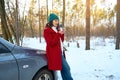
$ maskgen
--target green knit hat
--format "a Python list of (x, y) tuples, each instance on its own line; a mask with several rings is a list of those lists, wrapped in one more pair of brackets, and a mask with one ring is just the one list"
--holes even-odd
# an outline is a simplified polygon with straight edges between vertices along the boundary
[(56, 19), (59, 20), (59, 18), (56, 14), (52, 13), (48, 16), (48, 22), (50, 22)]

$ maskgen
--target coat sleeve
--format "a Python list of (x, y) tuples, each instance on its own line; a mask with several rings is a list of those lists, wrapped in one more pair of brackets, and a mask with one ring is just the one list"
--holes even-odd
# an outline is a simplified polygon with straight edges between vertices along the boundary
[(62, 42), (64, 42), (64, 34), (62, 34), (61, 37)]
[(60, 33), (56, 33), (56, 36), (53, 38), (50, 31), (48, 30), (50, 29), (45, 29), (44, 32), (44, 36), (46, 43), (52, 46), (53, 47), (57, 44), (60, 39), (61, 35)]

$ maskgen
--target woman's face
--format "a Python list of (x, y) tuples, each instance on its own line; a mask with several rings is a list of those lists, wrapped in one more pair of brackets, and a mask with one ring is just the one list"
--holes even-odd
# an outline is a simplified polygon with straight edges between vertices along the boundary
[(59, 20), (55, 19), (54, 21), (53, 19), (53, 26), (57, 27), (59, 23)]

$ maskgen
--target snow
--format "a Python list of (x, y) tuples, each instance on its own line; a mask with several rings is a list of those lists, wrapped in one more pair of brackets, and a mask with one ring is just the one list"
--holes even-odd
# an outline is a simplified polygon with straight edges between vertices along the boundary
[[(91, 38), (91, 50), (85, 50), (85, 38), (83, 37), (81, 38), (79, 38), (78, 43), (80, 44), (80, 48), (77, 48), (76, 43), (77, 42), (69, 42), (65, 41), (64, 44), (67, 49), (66, 54), (67, 60), (70, 66), (73, 79), (76, 80), (120, 80), (120, 50), (115, 50), (115, 42), (114, 38), (105, 38), (107, 39), (99, 38), (94, 38), (96, 37)], [(23, 46), (27, 47), (31, 47), (32, 48), (45, 50), (46, 44), (43, 38), (41, 43), (39, 43), (39, 38), (25, 38), (24, 37)], [(60, 74), (60, 72), (58, 72), (59, 80), (62, 80)], [(70, 43), (70, 47), (67, 47), (67, 44)]]

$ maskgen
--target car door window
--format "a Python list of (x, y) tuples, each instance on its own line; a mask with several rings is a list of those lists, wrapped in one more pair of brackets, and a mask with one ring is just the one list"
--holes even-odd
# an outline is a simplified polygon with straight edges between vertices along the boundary
[(0, 42), (0, 53), (6, 53), (10, 52), (9, 49), (2, 44)]

